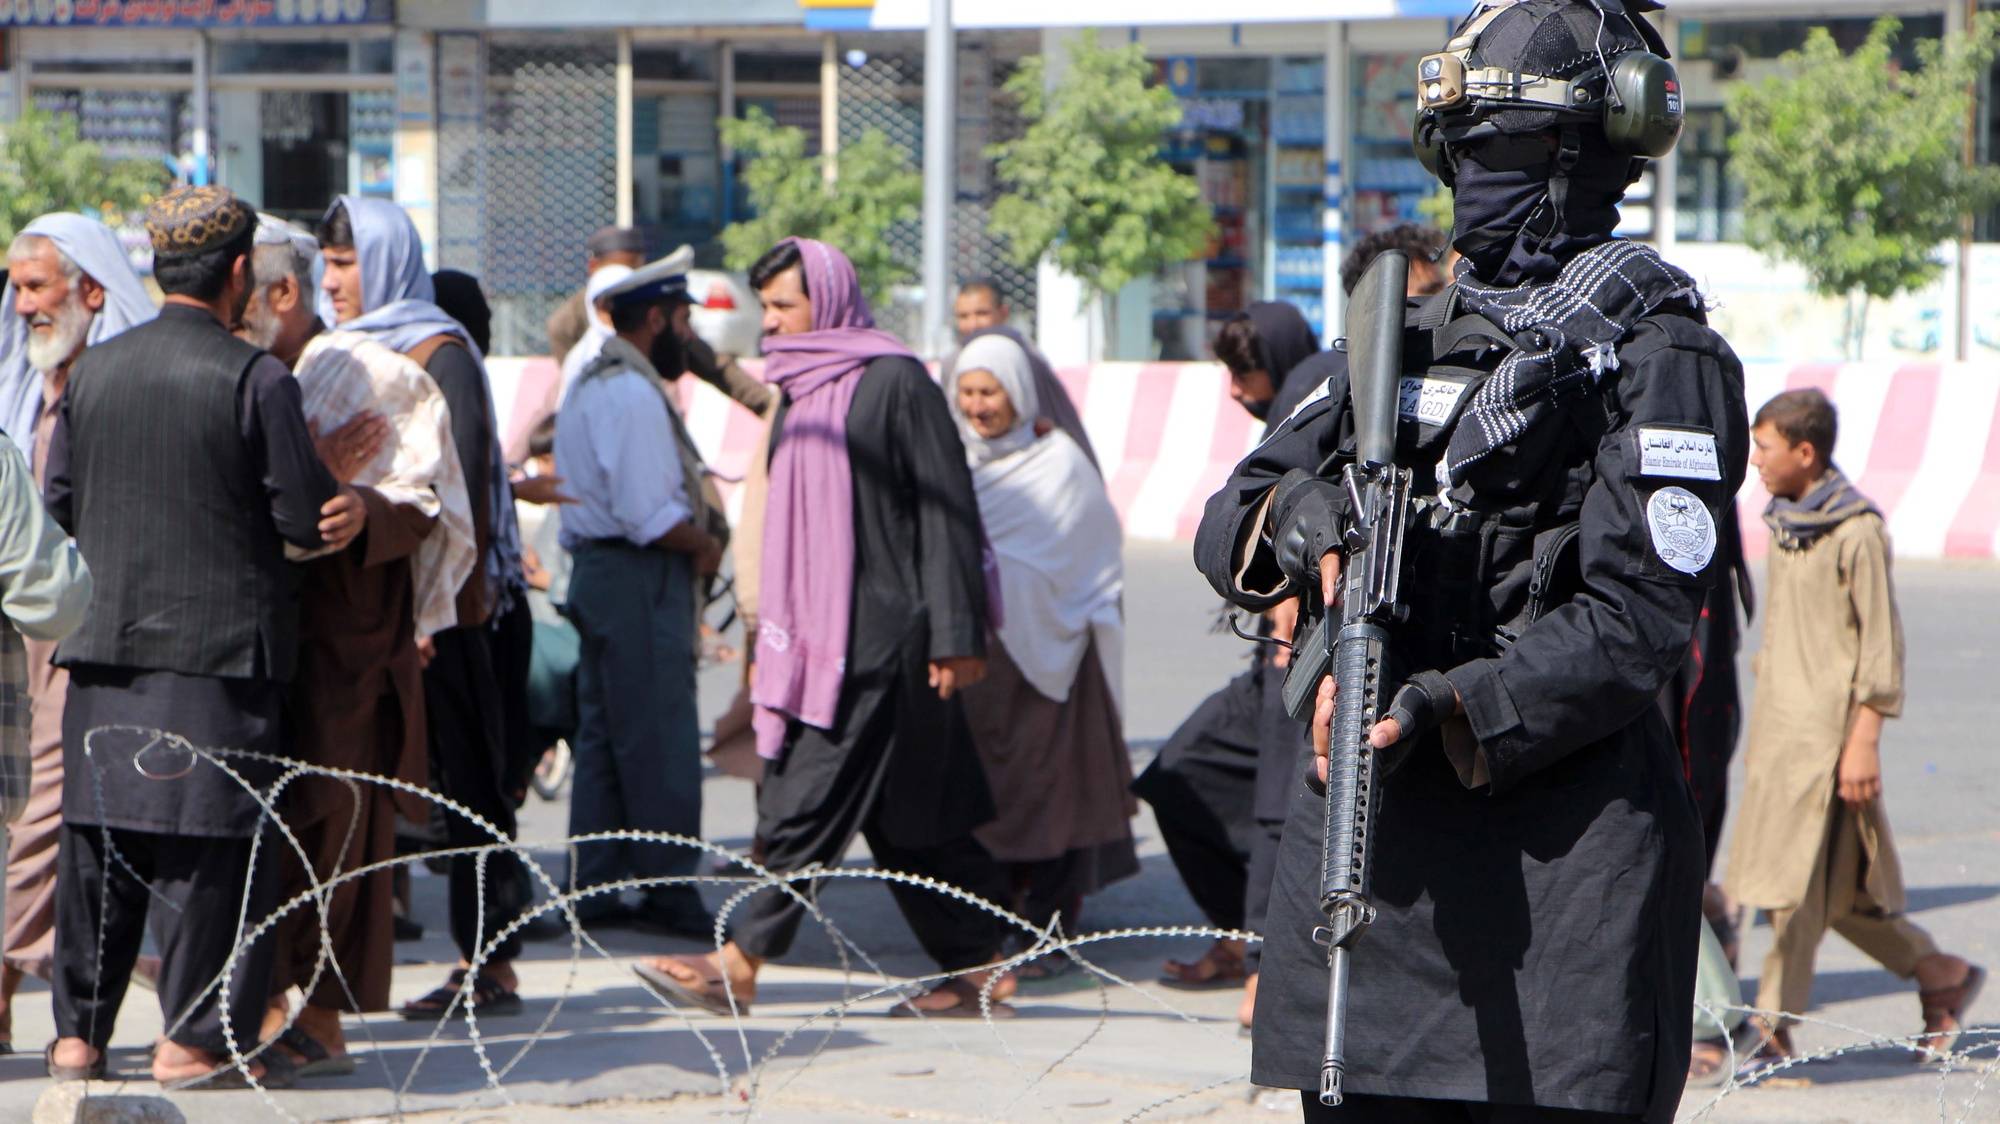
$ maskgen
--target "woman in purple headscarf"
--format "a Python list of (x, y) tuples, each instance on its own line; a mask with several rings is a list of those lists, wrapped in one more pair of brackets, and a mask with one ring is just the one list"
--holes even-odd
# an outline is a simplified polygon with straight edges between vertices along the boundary
[[(754, 265), (749, 275), (764, 303), (766, 378), (784, 395), (773, 426), (753, 688), (759, 752), (768, 762), (757, 802), (764, 865), (777, 872), (838, 863), (856, 834), (865, 836), (878, 866), (930, 876), (997, 902), (1006, 891), (997, 866), (971, 832), (993, 816), (993, 803), (955, 692), (982, 676), (988, 613), (978, 508), (963, 446), (942, 392), (906, 347), (874, 326), (851, 264), (837, 249), (809, 239), (787, 239)], [(720, 1013), (748, 1006), (762, 962), (787, 951), (806, 910), (792, 896), (766, 889), (743, 905), (729, 943), (717, 954), (661, 958), (638, 966), (639, 974), (667, 996)], [(978, 1017), (981, 967), (995, 959), (1004, 935), (991, 915), (925, 889), (892, 884), (896, 900), (923, 947), (944, 971), (964, 973), (898, 1007), (896, 1013)], [(1012, 980), (1002, 980), (994, 997), (1010, 994)]]

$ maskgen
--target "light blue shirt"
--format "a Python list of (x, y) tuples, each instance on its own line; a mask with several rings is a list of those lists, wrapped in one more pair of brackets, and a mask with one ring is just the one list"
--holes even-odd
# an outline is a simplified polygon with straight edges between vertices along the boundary
[(691, 515), (675, 434), (661, 390), (646, 376), (626, 366), (581, 379), (565, 396), (556, 419), (556, 473), (564, 480), (563, 491), (577, 500), (562, 509), (560, 542), (569, 551), (590, 540), (620, 538), (639, 546), (648, 546)]

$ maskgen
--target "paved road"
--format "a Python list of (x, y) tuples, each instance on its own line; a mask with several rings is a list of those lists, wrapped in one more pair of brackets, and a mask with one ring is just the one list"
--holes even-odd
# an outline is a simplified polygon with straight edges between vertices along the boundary
[[(792, 965), (769, 972), (752, 1018), (685, 1020), (659, 1006), (625, 970), (630, 957), (678, 945), (621, 931), (598, 933), (612, 959), (587, 951), (573, 962), (568, 941), (533, 945), (522, 967), (527, 1017), (484, 1026), (488, 1067), (504, 1075), (505, 1096), (492, 1090), (462, 1026), (445, 1030), (426, 1055), (431, 1028), (376, 1017), (349, 1030), (358, 1047), (374, 1049), (359, 1075), (276, 1095), (276, 1103), (296, 1119), (382, 1118), (400, 1110), (421, 1120), (708, 1120), (753, 1103), (765, 1119), (1118, 1120), (1150, 1107), (1146, 1119), (1295, 1120), (1295, 1101), (1259, 1096), (1244, 1083), (1249, 1048), (1234, 1032), (1232, 994), (1184, 995), (1147, 986), (1098, 988), (1076, 975), (1031, 989), (1015, 1021), (997, 1024), (886, 1021), (881, 998), (862, 1000), (844, 1020), (821, 1016), (828, 1005), (882, 985), (864, 967), (847, 977), (825, 932), (808, 930)], [(1885, 741), (1886, 785), (1917, 917), (1947, 947), (2000, 966), (2000, 773), (1990, 764), (2000, 715), (1992, 668), (2000, 649), (2000, 567), (1904, 566), (1899, 574), (1911, 651), (1909, 717), (1891, 725)], [(1134, 546), (1129, 553), (1128, 728), (1140, 763), (1198, 700), (1237, 668), (1244, 644), (1207, 631), (1215, 605), (1177, 547)], [(1723, 1121), (1984, 1121), (2000, 1117), (2000, 1073), (1938, 1076), (1889, 1051), (1873, 1049), (1810, 1066), (1807, 1085), (1734, 1092), (1708, 1118)], [(1918, 1027), (1914, 994), (1831, 937), (1822, 953), (1815, 1024), (1799, 1033), (1804, 1047), (1824, 1050)], [(1141, 814), (1142, 874), (1091, 900), (1082, 927), (1091, 930), (1199, 922), (1166, 860), (1151, 820)], [(834, 883), (821, 902), (846, 935), (891, 974), (921, 972), (924, 963), (879, 884)], [(13, 1039), (28, 1054), (0, 1059), (0, 1120), (21, 1120), (44, 1085), (35, 1051), (51, 1032), (44, 991), (23, 993)], [(451, 951), (443, 938), (442, 879), (417, 880), (427, 940), (399, 946), (398, 999), (435, 984)], [(1092, 961), (1125, 980), (1150, 981), (1162, 956), (1195, 951), (1199, 941), (1144, 938), (1093, 946)], [(746, 843), (752, 821), (749, 786), (714, 776), (705, 785), (707, 834), (730, 847)], [(136, 991), (125, 1006), (113, 1056), (117, 1070), (144, 1073), (144, 1048), (160, 1026), (151, 995)], [(191, 1121), (278, 1118), (246, 1093), (177, 1094)], [(565, 834), (565, 809), (534, 801), (524, 814), (524, 838), (551, 842)], [(703, 675), (704, 714), (716, 714), (733, 686), (728, 668)], [(1770, 932), (1761, 926), (1748, 934), (1745, 969), (1754, 972)], [(556, 873), (563, 867), (559, 847), (543, 846), (540, 857)], [(1694, 1117), (1710, 1095), (1690, 1092), (1682, 1117)], [(2000, 1022), (2000, 993), (1978, 1013)], [(154, 1093), (142, 1080), (119, 1091)], [(1999, 1034), (1981, 1057), (2000, 1053)]]

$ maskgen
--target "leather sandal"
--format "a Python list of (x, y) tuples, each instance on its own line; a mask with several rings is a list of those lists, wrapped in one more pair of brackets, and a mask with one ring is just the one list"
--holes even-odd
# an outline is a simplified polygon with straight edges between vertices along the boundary
[(46, 1070), (49, 1077), (57, 1081), (84, 1081), (105, 1079), (107, 1071), (107, 1051), (99, 1050), (94, 1061), (86, 1066), (68, 1066), (55, 1063), (53, 1055), (59, 1040), (51, 1040), (45, 1047), (44, 1054)]
[(751, 1011), (749, 999), (741, 989), (725, 990), (723, 977), (719, 974), (707, 975), (712, 970), (705, 962), (683, 957), (669, 957), (672, 961), (697, 973), (698, 982), (690, 983), (644, 961), (633, 965), (633, 972), (657, 994), (680, 1006), (695, 1007), (716, 1015), (727, 1017), (733, 1015), (747, 1017)]
[[(893, 1018), (911, 1018), (976, 1019), (983, 1017), (980, 1002), (981, 987), (962, 976), (943, 980), (928, 990), (902, 1000), (887, 1013)], [(939, 993), (954, 995), (956, 1001), (952, 1006), (944, 1008), (919, 1008), (914, 1005), (916, 1000)], [(995, 1020), (1013, 1018), (1017, 1011), (1009, 1004), (993, 998), (988, 1009)]]
[(1204, 991), (1241, 987), (1247, 978), (1247, 968), (1243, 953), (1219, 944), (1213, 945), (1193, 962), (1168, 961), (1169, 970), (1161, 975), (1157, 982), (1162, 986), (1177, 990)]
[[(1978, 997), (1986, 978), (1986, 971), (1978, 965), (1969, 965), (1965, 977), (1956, 985), (1946, 988), (1919, 991), (1919, 996), (1926, 1033), (1919, 1041), (1914, 1052), (1919, 1063), (1940, 1059), (1951, 1052), (1965, 1028), (1964, 1015)], [(1942, 1025), (1947, 1019), (1952, 1025), (1948, 1030)]]

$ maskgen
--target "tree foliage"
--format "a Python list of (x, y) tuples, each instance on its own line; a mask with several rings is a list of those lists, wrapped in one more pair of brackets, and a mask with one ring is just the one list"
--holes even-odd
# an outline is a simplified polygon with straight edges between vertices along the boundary
[(1843, 55), (1825, 28), (1814, 28), (1803, 47), (1779, 59), (1780, 74), (1731, 90), (1728, 101), (1731, 163), (1744, 184), (1745, 235), (1749, 244), (1770, 257), (1799, 264), (1819, 294), (1880, 299), (1921, 288), (1941, 275), (1938, 247), (1958, 236), (1963, 219), (2000, 199), (2000, 168), (1965, 165), (1966, 124), (1974, 85), (1995, 54), (1996, 16), (1982, 13), (1967, 34), (1917, 43), (1917, 69), (1902, 70), (1893, 59), (1900, 21), (1883, 16), (1855, 52)]
[(73, 211), (91, 214), (113, 226), (146, 204), (170, 179), (165, 166), (137, 160), (108, 160), (98, 146), (81, 141), (75, 117), (48, 113), (30, 106), (14, 121), (0, 128), (0, 245), (8, 244), (32, 219), (51, 212)]
[(752, 108), (744, 118), (720, 121), (723, 143), (746, 157), (743, 176), (756, 217), (728, 226), (722, 233), (726, 264), (743, 271), (780, 239), (793, 236), (814, 238), (838, 246), (853, 261), (861, 286), (872, 302), (880, 303), (895, 284), (913, 279), (912, 270), (895, 258), (887, 233), (890, 226), (918, 218), (923, 183), (906, 156), (878, 129), (869, 129), (856, 141), (843, 144), (834, 160), (835, 176), (829, 184), (821, 158), (807, 157), (807, 138), (799, 128), (779, 125), (760, 109)]
[(1160, 159), (1163, 136), (1180, 121), (1182, 110), (1170, 90), (1147, 82), (1153, 71), (1141, 46), (1102, 48), (1088, 32), (1070, 46), (1066, 69), (1052, 90), (1047, 84), (1047, 58), (1028, 57), (1006, 84), (1028, 125), (1020, 139), (992, 147), (1000, 179), (1012, 189), (993, 206), (988, 228), (1006, 239), (1013, 259), (1025, 266), (1047, 254), (1095, 295), (1113, 294), (1132, 280), (1202, 253), (1213, 223), (1196, 181)]

